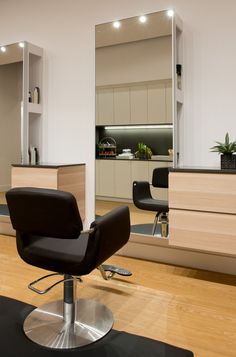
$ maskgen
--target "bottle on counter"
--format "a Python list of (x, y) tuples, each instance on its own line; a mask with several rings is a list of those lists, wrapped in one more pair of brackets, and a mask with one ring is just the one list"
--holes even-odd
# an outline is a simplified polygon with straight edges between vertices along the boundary
[(28, 93), (28, 102), (30, 102), (31, 104), (32, 100), (32, 95), (30, 90)]
[(39, 94), (39, 87), (35, 87), (33, 93), (33, 103), (39, 104), (39, 99), (40, 101)]

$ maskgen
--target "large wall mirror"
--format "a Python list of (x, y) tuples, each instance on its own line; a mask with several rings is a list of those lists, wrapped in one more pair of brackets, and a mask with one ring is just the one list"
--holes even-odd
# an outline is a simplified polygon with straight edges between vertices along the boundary
[[(176, 146), (176, 123), (175, 112), (177, 108), (175, 101), (175, 88), (177, 81), (175, 69), (176, 65), (176, 53), (175, 49), (176, 37), (174, 32), (175, 41), (173, 38), (173, 12), (167, 11), (162, 11), (154, 13), (130, 18), (103, 24), (96, 26), (96, 215), (101, 215), (124, 202), (130, 205), (132, 230), (142, 234), (151, 234), (155, 213), (137, 209), (132, 202), (132, 181), (152, 181), (152, 174), (155, 167), (172, 167), (177, 153)], [(167, 189), (151, 188), (152, 196), (167, 201), (168, 194)], [(151, 150), (146, 150), (146, 156), (141, 156), (143, 144)], [(178, 68), (182, 68), (180, 62)], [(175, 74), (173, 79), (173, 70)]]
[(10, 188), (11, 180), (11, 163), (19, 163), (21, 160), (21, 116), (23, 96), (23, 49), (24, 43), (20, 42), (5, 46), (0, 46), (0, 192), (3, 192)]

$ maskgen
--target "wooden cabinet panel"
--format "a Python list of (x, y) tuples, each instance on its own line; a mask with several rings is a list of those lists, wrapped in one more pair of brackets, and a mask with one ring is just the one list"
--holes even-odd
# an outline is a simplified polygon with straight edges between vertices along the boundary
[(169, 243), (170, 245), (219, 253), (231, 254), (236, 255), (236, 216), (234, 215), (215, 213), (180, 210), (171, 209), (169, 213)]
[(147, 89), (148, 99), (148, 123), (153, 124), (161, 123), (165, 123), (166, 121), (166, 112), (165, 83), (157, 83), (148, 85)]
[(113, 109), (114, 105), (113, 102), (113, 88), (107, 88), (105, 89), (99, 89), (97, 94), (98, 96), (98, 120), (97, 124), (102, 125), (108, 125), (113, 124), (114, 120), (114, 116)]
[(98, 160), (96, 160), (95, 167), (95, 193), (97, 196), (101, 195), (100, 190), (101, 192), (100, 187), (100, 161)]
[(123, 87), (119, 88), (114, 88), (114, 124), (130, 124), (131, 115), (130, 112), (130, 92), (129, 87)]
[(236, 179), (235, 175), (226, 174), (200, 173), (192, 173), (170, 172), (169, 177), (170, 188), (169, 189), (169, 203), (171, 208), (187, 209), (194, 210), (229, 213), (236, 213)]
[(131, 117), (131, 123), (134, 124), (143, 124), (147, 123), (147, 86), (141, 85), (143, 86), (134, 86), (130, 88), (130, 97)]

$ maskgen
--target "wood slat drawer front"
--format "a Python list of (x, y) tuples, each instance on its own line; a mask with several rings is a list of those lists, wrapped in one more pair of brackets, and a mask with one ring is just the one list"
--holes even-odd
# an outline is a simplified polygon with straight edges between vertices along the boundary
[(226, 254), (236, 255), (236, 215), (213, 213), (192, 211), (178, 210), (171, 209), (169, 213), (169, 244), (172, 245), (187, 248)]
[(169, 177), (169, 204), (170, 208), (174, 208), (196, 210), (212, 212), (236, 213), (236, 175), (232, 174), (190, 173), (170, 172)]

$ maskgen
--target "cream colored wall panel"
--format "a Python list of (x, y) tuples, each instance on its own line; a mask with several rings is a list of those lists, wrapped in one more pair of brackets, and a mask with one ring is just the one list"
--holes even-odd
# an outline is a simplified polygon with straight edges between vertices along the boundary
[(115, 189), (115, 197), (120, 198), (132, 198), (132, 192), (131, 171), (131, 162), (129, 161), (115, 161)]
[(192, 249), (196, 249), (218, 253), (222, 253), (236, 255), (236, 215), (213, 213), (182, 210), (175, 210), (171, 209), (169, 213), (169, 241), (170, 245), (189, 248)]
[(132, 86), (130, 89), (130, 95), (131, 115), (131, 123), (136, 124), (143, 124), (147, 123), (147, 86), (142, 85), (140, 86)]
[(114, 197), (115, 189), (114, 182), (115, 176), (114, 171), (114, 167), (115, 161), (113, 160), (101, 160), (100, 163), (99, 177), (100, 185), (100, 195), (103, 196), (107, 196)]
[(169, 191), (169, 203), (171, 208), (189, 209), (194, 210), (231, 213), (236, 213), (236, 175), (207, 173), (170, 172), (169, 177), (170, 186)]
[(118, 88), (114, 88), (114, 124), (130, 124), (131, 117), (130, 108), (130, 92), (129, 87), (122, 87)]
[(167, 123), (171, 123), (173, 122), (172, 113), (172, 89), (171, 82), (166, 84), (165, 96), (166, 102), (166, 121)]
[(148, 123), (153, 124), (161, 123), (165, 123), (166, 121), (166, 108), (165, 87), (165, 83), (157, 83), (148, 85), (147, 93), (148, 97)]
[(113, 95), (113, 88), (107, 88), (103, 89), (99, 89), (98, 92), (98, 123), (96, 123), (100, 125), (105, 124), (113, 124), (114, 120), (114, 114)]

